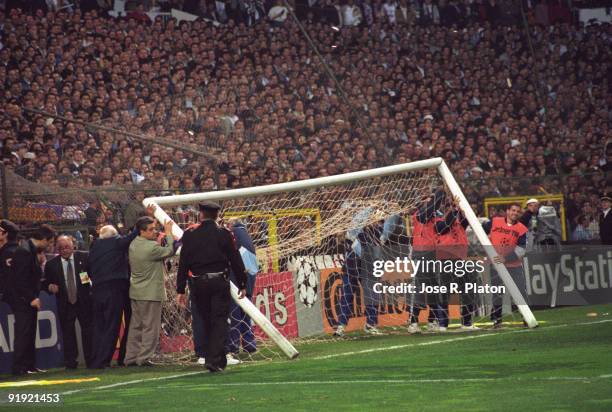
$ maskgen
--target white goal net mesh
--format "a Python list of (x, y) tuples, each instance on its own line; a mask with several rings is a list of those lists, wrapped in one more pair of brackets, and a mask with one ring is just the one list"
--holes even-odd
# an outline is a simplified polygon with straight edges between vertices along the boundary
[[(337, 185), (329, 185), (303, 190), (223, 200), (217, 200), (222, 206), (219, 224), (230, 227), (244, 226), (256, 250), (258, 273), (250, 275), (249, 298), (286, 338), (302, 342), (310, 340), (336, 339), (333, 334), (338, 325), (344, 325), (345, 339), (362, 335), (366, 323), (372, 324), (384, 333), (398, 333), (405, 330), (411, 304), (421, 304), (420, 321), (425, 324), (435, 319), (431, 300), (415, 302), (411, 294), (393, 293), (373, 293), (373, 284), (378, 281), (387, 286), (411, 281), (408, 273), (388, 272), (381, 277), (372, 276), (374, 260), (393, 260), (411, 255), (413, 215), (437, 196), (434, 218), (442, 221), (452, 208), (452, 196), (443, 194), (446, 190), (435, 168), (370, 178)], [(177, 258), (168, 263), (169, 273), (167, 284), (168, 298), (163, 309), (163, 324), (162, 351), (174, 353), (174, 358), (193, 356), (194, 347), (192, 325), (194, 321), (191, 311), (178, 307), (175, 298)], [(231, 315), (227, 349), (245, 359), (267, 359), (283, 355), (239, 309), (233, 309)], [(483, 303), (450, 296), (450, 325), (460, 325), (468, 311), (475, 323)], [(183, 230), (198, 222), (198, 203), (162, 207)], [(196, 347), (199, 332), (196, 324)], [(236, 237), (240, 247), (240, 236)]]

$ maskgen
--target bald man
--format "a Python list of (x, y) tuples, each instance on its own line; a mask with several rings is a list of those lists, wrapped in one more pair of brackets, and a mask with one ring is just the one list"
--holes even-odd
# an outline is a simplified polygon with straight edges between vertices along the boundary
[[(128, 257), (128, 250), (131, 243), (139, 233), (135, 230), (126, 236), (119, 236), (115, 227), (108, 225), (100, 229), (99, 238), (91, 245), (88, 261), (89, 274), (92, 284), (94, 338), (93, 345), (93, 357), (90, 368), (101, 369), (110, 366), (119, 334), (122, 318), (125, 317), (125, 331), (128, 330), (131, 313), (129, 294), (130, 281)], [(123, 365), (127, 333), (124, 332), (119, 353), (118, 364)]]
[(77, 359), (78, 352), (75, 322), (77, 318), (81, 329), (81, 337), (86, 364), (90, 366), (91, 360), (92, 317), (91, 294), (91, 282), (88, 276), (87, 259), (87, 252), (74, 251), (74, 242), (70, 236), (63, 235), (56, 238), (56, 248), (59, 254), (47, 262), (44, 269), (45, 279), (43, 283), (43, 289), (56, 296), (58, 312), (63, 339), (64, 361), (66, 369), (76, 369), (78, 365)]

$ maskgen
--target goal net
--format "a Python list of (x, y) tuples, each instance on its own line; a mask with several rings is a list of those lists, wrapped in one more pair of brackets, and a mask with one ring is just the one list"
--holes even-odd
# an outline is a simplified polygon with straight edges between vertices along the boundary
[[(415, 214), (429, 207), (429, 218), (446, 225), (448, 215), (459, 208), (469, 223), (471, 245), (461, 257), (465, 260), (483, 260), (496, 254), (494, 249), (482, 247), (490, 243), (475, 215), (443, 161), (437, 158), (341, 175), (259, 187), (193, 194), (147, 198), (143, 204), (157, 204), (156, 217), (161, 223), (170, 217), (175, 223), (173, 234), (179, 239), (185, 229), (198, 223), (198, 204), (204, 200), (215, 200), (222, 205), (219, 224), (248, 233), (255, 249), (256, 269), (249, 257), (250, 247), (241, 243), (241, 235), (236, 237), (249, 271), (249, 299), (236, 300), (230, 318), (230, 332), (227, 342), (227, 349), (247, 359), (266, 359), (285, 355), (293, 358), (297, 353), (290, 342), (338, 338), (332, 334), (343, 324), (345, 338), (363, 335), (367, 323), (384, 333), (406, 330), (412, 306), (421, 309), (418, 318), (425, 332), (429, 323), (441, 325), (448, 314), (450, 331), (466, 323), (475, 324), (487, 320), (493, 298), (490, 293), (417, 293), (419, 275), (410, 260), (420, 256), (417, 245), (425, 235), (415, 230)], [(162, 349), (176, 357), (193, 353), (193, 315), (190, 310), (177, 306), (175, 296), (177, 257), (168, 262), (167, 292), (168, 298), (163, 309)], [(537, 323), (504, 265), (497, 265), (501, 284), (505, 285), (524, 318), (533, 327)], [(433, 267), (423, 282), (439, 286), (449, 282), (454, 274)], [(489, 269), (463, 277), (463, 281), (482, 286), (489, 283)], [(407, 262), (409, 264), (382, 267), (382, 262)], [(439, 260), (449, 260), (447, 256), (438, 256)], [(437, 258), (432, 248), (431, 259)], [(413, 291), (404, 289), (413, 284)]]

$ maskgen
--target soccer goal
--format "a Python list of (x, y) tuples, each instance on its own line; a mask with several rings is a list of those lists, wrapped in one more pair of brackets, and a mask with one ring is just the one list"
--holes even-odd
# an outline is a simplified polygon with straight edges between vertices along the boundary
[[(375, 260), (392, 260), (412, 256), (411, 237), (411, 217), (433, 193), (445, 192), (447, 200), (437, 206), (436, 216), (440, 218), (446, 214), (451, 206), (450, 199), (457, 199), (473, 233), (476, 249), (491, 261), (497, 255), (478, 219), (446, 164), (440, 157), (426, 160), (333, 176), (255, 187), (200, 193), (146, 198), (143, 205), (157, 204), (155, 216), (161, 223), (170, 218), (175, 222), (172, 233), (180, 239), (185, 228), (198, 222), (198, 203), (212, 199), (222, 205), (220, 224), (245, 226), (256, 247), (259, 268), (251, 299), (237, 299), (237, 288), (232, 284), (232, 298), (249, 317), (240, 316), (234, 329), (233, 344), (236, 352), (249, 338), (240, 334), (251, 326), (257, 342), (257, 353), (279, 354), (278, 348), (290, 359), (299, 354), (291, 342), (297, 339), (329, 339), (338, 324), (347, 323), (347, 331), (361, 329), (370, 317), (375, 317), (378, 327), (404, 327), (408, 319), (409, 293), (382, 291), (382, 286), (397, 286), (411, 283), (411, 271), (389, 270), (375, 276), (371, 273)], [(164, 334), (171, 348), (190, 338), (190, 314), (175, 305), (175, 270), (170, 267), (168, 279), (168, 299), (163, 311)], [(530, 328), (537, 326), (537, 322), (506, 266), (495, 263), (495, 267), (524, 320)], [(359, 256), (359, 279), (351, 284), (342, 268), (350, 251)], [(468, 306), (475, 316), (483, 320), (486, 315), (486, 299), (477, 299)], [(450, 318), (455, 318), (467, 304), (451, 298)], [(484, 274), (474, 281), (484, 285), (487, 279)], [(422, 321), (427, 322), (426, 313), (422, 315)], [(367, 243), (376, 247), (364, 247)]]

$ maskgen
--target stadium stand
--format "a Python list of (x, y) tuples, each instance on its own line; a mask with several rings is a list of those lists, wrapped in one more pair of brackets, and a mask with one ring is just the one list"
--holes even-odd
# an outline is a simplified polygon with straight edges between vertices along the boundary
[[(572, 10), (556, 2), (525, 2), (520, 8), (510, 1), (490, 2), (350, 1), (342, 5), (329, 1), (293, 3), (292, 8), (341, 86), (334, 83), (293, 18), (266, 19), (274, 4), (257, 1), (226, 2), (222, 8), (214, 3), (182, 1), (182, 9), (202, 17), (191, 22), (158, 17), (152, 22), (141, 5), (123, 17), (113, 18), (96, 2), (80, 2), (82, 8), (58, 6), (55, 12), (44, 2), (28, 2), (23, 11), (17, 2), (7, 1), (5, 13), (0, 14), (1, 39), (0, 60), (0, 143), (7, 172), (49, 188), (101, 189), (133, 185), (158, 193), (213, 190), (260, 185), (336, 174), (438, 156), (444, 157), (476, 210), (483, 213), (482, 199), (490, 196), (564, 192), (570, 227), (580, 222), (596, 232), (599, 195), (610, 190), (611, 167), (609, 73), (612, 33), (610, 24), (583, 25), (575, 22)], [(116, 224), (117, 216), (110, 213), (102, 218)]]

